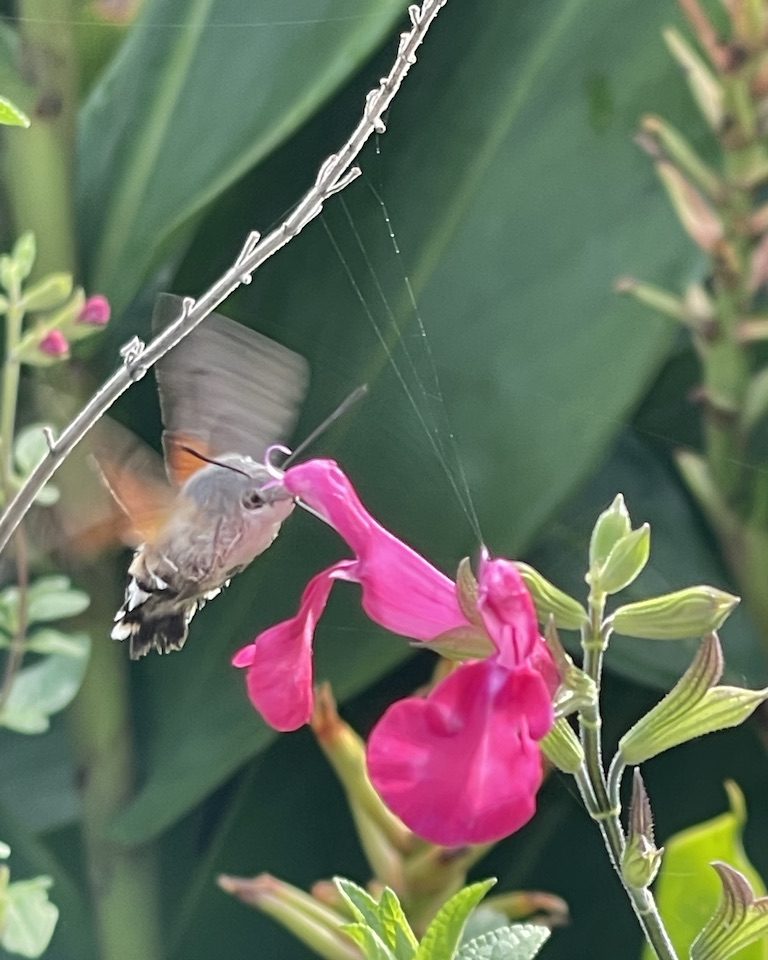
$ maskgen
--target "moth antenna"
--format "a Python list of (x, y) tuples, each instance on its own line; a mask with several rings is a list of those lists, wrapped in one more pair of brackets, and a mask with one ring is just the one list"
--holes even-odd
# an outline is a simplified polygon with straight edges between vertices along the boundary
[(281, 465), (280, 469), (284, 470), (305, 450), (320, 436), (325, 432), (356, 403), (368, 393), (368, 384), (362, 384), (352, 391), (330, 415), (317, 427), (304, 440), (287, 458)]
[(230, 464), (228, 464), (214, 458), (209, 457), (189, 446), (180, 444), (179, 449), (183, 450), (201, 461), (227, 469), (236, 472), (249, 479), (251, 479), (248, 473)]

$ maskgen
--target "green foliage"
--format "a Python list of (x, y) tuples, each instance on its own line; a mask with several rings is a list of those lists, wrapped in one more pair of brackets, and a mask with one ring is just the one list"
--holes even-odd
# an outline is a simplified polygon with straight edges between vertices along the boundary
[[(710, 866), (715, 861), (723, 861), (737, 869), (748, 878), (758, 895), (766, 893), (765, 885), (747, 857), (742, 844), (742, 834), (746, 821), (746, 811), (743, 794), (734, 782), (725, 784), (731, 806), (728, 812), (677, 833), (665, 841), (665, 852), (657, 886), (660, 909), (674, 945), (680, 956), (686, 956), (694, 939), (714, 912), (721, 895), (721, 884), (718, 875)], [(768, 941), (764, 938), (737, 953), (739, 960), (765, 960), (768, 955)], [(642, 960), (653, 960), (653, 953), (646, 947)]]
[[(39, 957), (47, 948), (55, 929), (59, 914), (58, 908), (48, 900), (48, 890), (52, 883), (50, 877), (40, 876), (29, 880), (10, 882), (10, 873), (7, 866), (0, 865), (0, 946), (12, 954), (30, 958)], [(0, 860), (10, 856), (10, 847), (0, 842)]]
[(531, 960), (549, 936), (547, 928), (530, 925), (502, 926), (463, 943), (462, 936), (470, 915), (496, 881), (491, 879), (465, 887), (444, 904), (430, 924), (422, 940), (417, 941), (394, 893), (386, 887), (378, 901), (360, 887), (348, 880), (337, 878), (335, 884), (357, 920), (344, 926), (344, 930), (362, 949), (366, 960), (472, 960)]
[(0, 124), (15, 126), (20, 126), (26, 128), (30, 126), (30, 120), (22, 110), (5, 97), (0, 96)]

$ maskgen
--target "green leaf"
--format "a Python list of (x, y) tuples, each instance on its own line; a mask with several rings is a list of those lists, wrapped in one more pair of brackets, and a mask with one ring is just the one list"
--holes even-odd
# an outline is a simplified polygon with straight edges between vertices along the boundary
[(48, 311), (60, 306), (64, 303), (71, 294), (73, 289), (73, 279), (71, 273), (59, 272), (50, 274), (24, 290), (23, 299), (24, 309), (30, 312)]
[[(726, 785), (730, 806), (729, 812), (675, 834), (664, 842), (665, 852), (657, 885), (657, 898), (662, 916), (678, 956), (687, 956), (690, 945), (714, 912), (720, 899), (722, 887), (718, 875), (709, 865), (714, 861), (724, 861), (737, 869), (747, 877), (758, 896), (766, 894), (766, 887), (747, 857), (742, 844), (742, 834), (746, 819), (744, 797), (735, 783), (729, 781)], [(768, 941), (751, 945), (737, 954), (738, 960), (766, 960), (768, 956)], [(642, 960), (653, 960), (654, 956), (650, 948), (646, 948)]]
[(12, 883), (7, 889), (7, 898), (3, 927), (0, 933), (0, 943), (8, 952), (31, 958), (40, 956), (46, 949), (52, 937), (59, 915), (58, 908), (48, 900), (48, 890), (52, 882), (50, 878), (42, 876), (34, 879)]
[(369, 927), (393, 954), (397, 960), (411, 960), (417, 947), (417, 941), (395, 893), (390, 888), (384, 888), (378, 902), (365, 890), (352, 882), (343, 878), (335, 878), (335, 885), (350, 907), (359, 922)]
[(30, 126), (30, 121), (26, 114), (5, 97), (0, 96), (0, 124), (15, 126), (20, 126), (26, 128)]
[(43, 732), (49, 728), (49, 716), (63, 709), (71, 702), (78, 691), (86, 670), (90, 640), (85, 634), (71, 635), (72, 649), (67, 655), (53, 654), (29, 666), (25, 666), (15, 678), (10, 694), (0, 715), (0, 726), (5, 726), (19, 733), (34, 734)]
[(343, 932), (362, 948), (366, 960), (396, 960), (395, 956), (377, 934), (370, 927), (363, 923), (347, 924), (342, 927)]
[(28, 277), (31, 272), (35, 262), (36, 256), (36, 243), (34, 234), (30, 231), (25, 231), (14, 244), (12, 256), (17, 268), (19, 277), (22, 281)]
[(30, 623), (45, 622), (76, 616), (89, 607), (90, 599), (84, 591), (72, 587), (69, 578), (62, 576), (52, 576), (37, 579), (28, 590), (28, 618)]
[[(90, 262), (91, 286), (106, 293), (118, 313), (133, 296), (160, 251), (176, 240), (214, 199), (292, 133), (356, 69), (405, 10), (404, 0), (359, 0), (351, 7), (347, 0), (283, 0), (277, 5), (255, 5), (249, 0), (147, 0), (121, 51), (95, 84), (84, 107), (80, 148), (80, 210)], [(251, 26), (241, 43), (232, 43), (232, 22)], [(164, 24), (184, 23), (184, 29), (166, 29)], [(240, 238), (232, 237), (233, 254)]]
[(416, 960), (452, 960), (459, 945), (465, 925), (472, 911), (497, 881), (492, 878), (465, 887), (444, 904), (430, 924), (418, 947), (415, 956)]
[[(48, 447), (43, 430), (46, 425), (42, 424), (32, 424), (19, 431), (14, 446), (14, 461), (22, 479), (26, 478), (48, 452)], [(52, 505), (58, 501), (60, 495), (57, 487), (50, 483), (41, 488), (34, 501), (43, 506)]]
[(82, 649), (82, 634), (68, 634), (52, 628), (41, 628), (27, 638), (26, 648), (29, 652), (46, 655), (51, 654), (80, 657)]
[(517, 924), (501, 927), (472, 940), (462, 946), (457, 956), (457, 960), (530, 960), (537, 955), (544, 944), (549, 938), (551, 931), (546, 927), (530, 924)]

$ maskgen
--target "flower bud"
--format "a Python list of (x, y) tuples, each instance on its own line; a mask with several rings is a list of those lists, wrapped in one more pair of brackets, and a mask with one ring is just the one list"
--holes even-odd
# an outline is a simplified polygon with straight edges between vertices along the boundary
[(589, 557), (591, 570), (602, 566), (616, 543), (630, 532), (631, 528), (629, 515), (622, 494), (617, 494), (611, 506), (599, 516), (591, 534)]
[(550, 616), (553, 617), (555, 626), (559, 629), (578, 630), (588, 621), (588, 616), (584, 608), (578, 602), (556, 587), (530, 565), (516, 561), (515, 565), (532, 597), (540, 623), (546, 624)]
[(694, 242), (706, 252), (713, 252), (724, 237), (724, 229), (723, 224), (716, 212), (699, 191), (689, 182), (677, 168), (667, 161), (656, 161), (656, 169), (682, 226)]
[(402, 875), (402, 854), (412, 847), (413, 835), (385, 805), (372, 786), (367, 773), (364, 742), (358, 735), (338, 714), (335, 701), (329, 684), (322, 684), (316, 689), (314, 710), (310, 723), (318, 743), (334, 770), (345, 792), (361, 844), (374, 873), (385, 883), (397, 883)]
[(674, 640), (689, 637), (698, 637), (718, 629), (740, 601), (738, 597), (702, 584), (668, 594), (619, 607), (609, 619), (609, 624), (615, 632), (624, 636), (660, 640)]
[(734, 687), (716, 685), (723, 672), (722, 650), (716, 634), (712, 633), (704, 639), (695, 658), (681, 679), (669, 693), (622, 737), (619, 743), (619, 753), (626, 764), (636, 765), (675, 746), (711, 732), (740, 725), (763, 702), (768, 700), (768, 689), (755, 691)]
[(22, 300), (22, 304), (25, 310), (31, 312), (47, 311), (59, 306), (70, 296), (73, 288), (72, 274), (61, 272), (50, 274), (25, 290)]
[(639, 770), (636, 769), (634, 774), (632, 800), (630, 805), (629, 828), (626, 847), (622, 856), (621, 867), (622, 876), (629, 886), (638, 889), (647, 888), (654, 880), (660, 867), (664, 848), (657, 849), (655, 845), (652, 814), (649, 800)]
[(623, 276), (617, 279), (614, 284), (614, 289), (616, 293), (629, 295), (644, 305), (671, 318), (681, 322), (685, 322), (685, 305), (679, 297), (663, 289), (653, 285), (641, 282), (632, 277)]
[(580, 742), (566, 718), (561, 717), (555, 723), (551, 730), (539, 743), (543, 753), (546, 757), (556, 768), (565, 773), (574, 774), (579, 770), (584, 760), (584, 752)]
[(737, 954), (741, 955), (744, 948), (768, 938), (768, 897), (757, 898), (747, 877), (726, 863), (716, 861), (711, 864), (718, 874), (722, 885), (722, 895), (716, 911), (690, 947), (690, 960), (725, 960)]
[(669, 28), (662, 34), (672, 55), (682, 67), (691, 92), (700, 110), (715, 133), (719, 133), (722, 129), (724, 118), (723, 90), (719, 82), (693, 48), (675, 28)]
[(602, 566), (590, 574), (590, 580), (594, 588), (606, 594), (617, 593), (633, 582), (640, 574), (648, 561), (650, 546), (650, 526), (646, 523), (636, 530), (632, 531), (617, 541)]
[(88, 298), (80, 311), (76, 323), (99, 327), (104, 326), (109, 322), (111, 311), (109, 301), (102, 295), (93, 295)]
[(341, 928), (348, 920), (303, 891), (265, 873), (252, 878), (221, 875), (216, 880), (221, 889), (274, 919), (324, 960), (363, 960), (363, 953), (347, 936)]
[(38, 349), (46, 355), (57, 359), (66, 357), (69, 352), (69, 344), (63, 333), (59, 330), (55, 329), (46, 334), (38, 345)]

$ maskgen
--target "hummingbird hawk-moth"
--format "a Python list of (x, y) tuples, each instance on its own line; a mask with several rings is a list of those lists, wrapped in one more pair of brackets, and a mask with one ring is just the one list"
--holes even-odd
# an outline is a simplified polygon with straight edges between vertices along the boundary
[[(146, 467), (138, 472), (127, 462), (117, 463), (114, 457), (99, 463), (105, 481), (127, 517), (139, 543), (129, 567), (124, 601), (115, 616), (111, 637), (129, 643), (130, 659), (139, 659), (153, 649), (163, 654), (183, 647), (193, 615), (275, 540), (281, 525), (294, 508), (294, 501), (267, 469), (264, 460), (268, 447), (289, 438), (308, 385), (308, 365), (302, 356), (215, 312), (156, 364), (156, 372), (164, 430), (162, 438), (166, 477)], [(180, 313), (181, 298), (163, 293), (155, 309), (153, 325), (159, 329)]]

